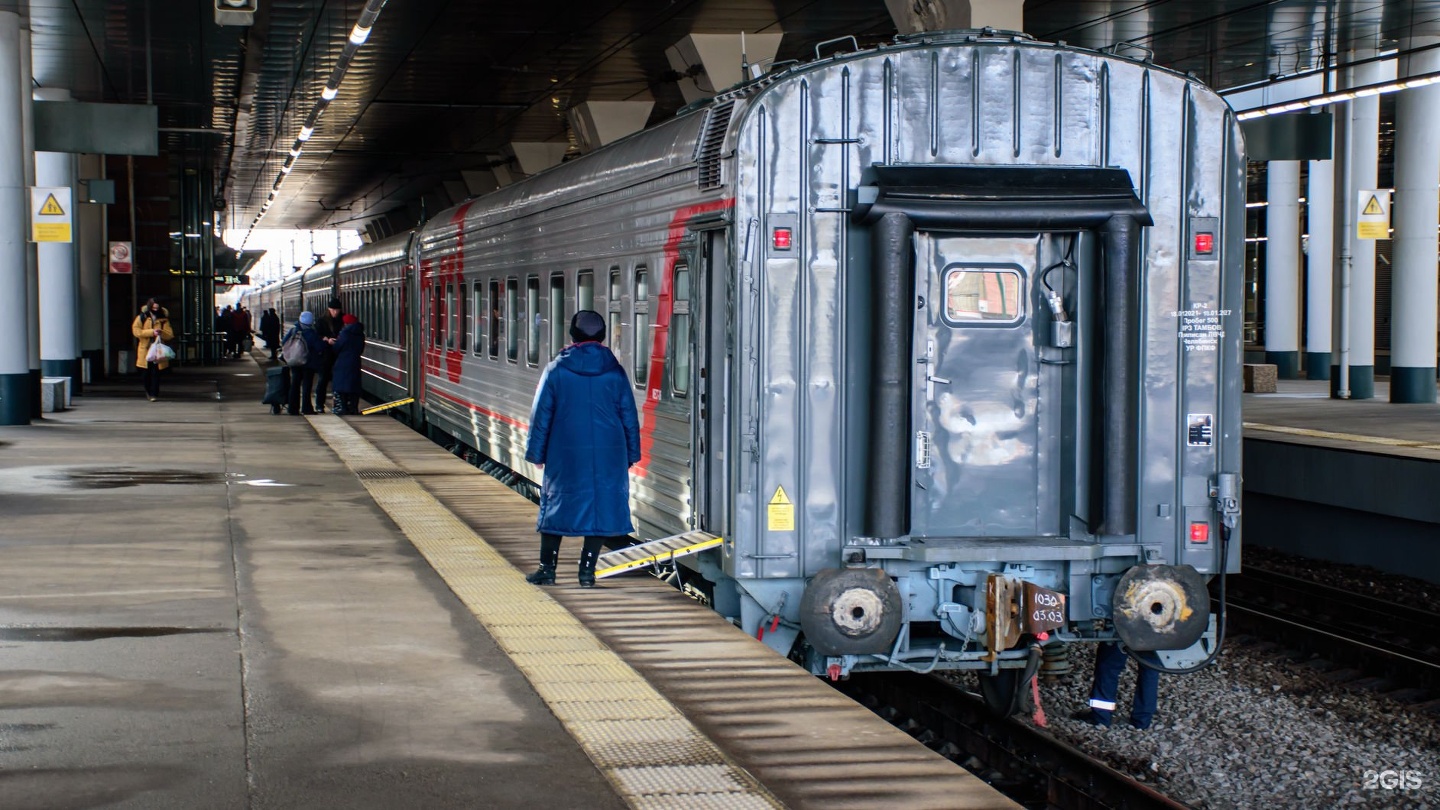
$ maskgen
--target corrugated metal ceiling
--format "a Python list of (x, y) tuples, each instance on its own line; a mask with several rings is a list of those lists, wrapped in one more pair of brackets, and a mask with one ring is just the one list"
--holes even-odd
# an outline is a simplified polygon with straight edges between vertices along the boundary
[[(565, 110), (583, 101), (655, 98), (652, 122), (669, 116), (684, 103), (664, 51), (690, 33), (785, 32), (779, 59), (808, 59), (819, 42), (854, 34), (863, 45), (888, 40), (895, 32), (883, 0), (555, 0), (541, 3), (390, 0), (262, 225), (266, 227), (361, 227), (387, 213), (397, 220), (414, 220), (451, 201), (462, 171), (488, 168), (512, 141), (569, 142)], [(162, 128), (216, 130), (214, 134), (167, 132), (161, 146), (200, 171), (213, 171), (229, 207), (221, 221), (243, 227), (253, 220), (363, 7), (365, 0), (262, 0), (254, 27), (215, 26), (208, 0), (0, 0), (0, 9), (28, 15), (34, 35), (34, 76), (40, 85), (66, 87), (80, 100), (158, 104)], [(1099, 48), (1122, 40), (1151, 49), (1158, 64), (1193, 72), (1220, 89), (1251, 83), (1317, 63), (1329, 48), (1393, 47), (1408, 31), (1440, 22), (1440, 0), (1334, 0), (1330, 2), (1030, 0), (1025, 9), (1026, 31), (1040, 38)]]

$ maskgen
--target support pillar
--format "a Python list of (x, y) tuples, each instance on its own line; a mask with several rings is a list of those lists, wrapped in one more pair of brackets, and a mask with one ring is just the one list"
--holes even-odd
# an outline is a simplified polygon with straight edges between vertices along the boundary
[[(1393, 235), (1391, 369), (1390, 401), (1396, 403), (1432, 403), (1436, 401), (1437, 313), (1437, 253), (1440, 249), (1437, 231), (1440, 208), (1440, 85), (1401, 90), (1397, 99), (1395, 143), (1395, 200), (1392, 210)], [(1440, 70), (1440, 51), (1426, 50), (1401, 59), (1397, 74), (1400, 78)], [(1434, 45), (1440, 38), (1433, 35), (1412, 35), (1402, 51)]]
[[(74, 213), (76, 226), (75, 230), (79, 271), (79, 307), (80, 357), (88, 362), (92, 379), (104, 374), (104, 279), (108, 254), (108, 247), (105, 240), (104, 206), (100, 204), (81, 203), (77, 196)], [(86, 179), (102, 179), (104, 171), (103, 158), (98, 155), (84, 155), (79, 157), (80, 177)], [(75, 393), (83, 394), (84, 380), (75, 386)]]
[(1308, 166), (1307, 205), (1306, 293), (1305, 366), (1307, 379), (1330, 380), (1332, 333), (1331, 313), (1333, 300), (1332, 279), (1334, 255), (1332, 234), (1334, 214), (1334, 162), (1328, 161), (1310, 161)]
[[(41, 389), (38, 272), (38, 255), (35, 243), (28, 241), (28, 211), (24, 228), (26, 303), (25, 317), (28, 340), (28, 362), (30, 381), (30, 419), (42, 418)], [(32, 35), (27, 22), (22, 20), (20, 35), (20, 61), (21, 69), (19, 78), (22, 130), (21, 135), (24, 185), (27, 189), (35, 184), (33, 114), (33, 76), (31, 42)], [(28, 200), (22, 200), (22, 206), (28, 205)]]
[[(1345, 236), (1350, 240), (1351, 266), (1348, 312), (1349, 326), (1349, 399), (1368, 399), (1374, 397), (1375, 330), (1375, 240), (1359, 240), (1356, 235), (1357, 215), (1351, 217), (1351, 225)], [(1350, 194), (1345, 198), (1336, 200), (1337, 205), (1357, 206), (1358, 191), (1377, 188), (1379, 105), (1378, 95), (1351, 100), (1350, 162), (1351, 172)], [(1372, 62), (1354, 67), (1352, 87), (1380, 82), (1383, 77), (1379, 62)], [(1374, 53), (1357, 54), (1357, 58), (1367, 58)]]
[(1271, 160), (1267, 166), (1267, 183), (1265, 295), (1265, 325), (1264, 340), (1266, 363), (1275, 364), (1279, 378), (1294, 379), (1299, 378), (1299, 218), (1298, 203), (1300, 184), (1299, 161)]
[[(79, 310), (79, 283), (74, 241), (68, 242), (46, 242), (38, 244), (40, 316), (40, 346), (41, 370), (44, 376), (70, 377), (73, 391), (80, 378)], [(36, 151), (36, 185), (40, 187), (67, 187), (72, 189), (72, 206), (76, 196), (73, 192), (76, 174), (74, 154)], [(34, 91), (37, 100), (58, 101), (69, 100), (68, 90), (44, 88)], [(77, 220), (72, 210), (72, 240)]]
[(28, 198), (24, 188), (21, 107), (20, 17), (12, 12), (0, 12), (0, 425), (22, 425), (30, 423), (31, 406), (26, 305), (24, 246), (27, 238)]

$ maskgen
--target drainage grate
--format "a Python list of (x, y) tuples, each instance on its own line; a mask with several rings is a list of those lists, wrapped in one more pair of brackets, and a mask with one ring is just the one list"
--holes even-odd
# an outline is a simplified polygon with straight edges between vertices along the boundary
[(410, 478), (410, 474), (404, 471), (396, 469), (360, 469), (355, 471), (356, 476), (363, 480), (382, 480), (405, 479)]

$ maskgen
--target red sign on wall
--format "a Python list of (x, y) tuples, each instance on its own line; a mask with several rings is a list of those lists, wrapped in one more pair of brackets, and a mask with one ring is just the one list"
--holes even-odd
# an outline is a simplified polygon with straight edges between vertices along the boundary
[(109, 245), (109, 272), (115, 274), (129, 274), (133, 272), (132, 254), (133, 250), (132, 243), (112, 241)]

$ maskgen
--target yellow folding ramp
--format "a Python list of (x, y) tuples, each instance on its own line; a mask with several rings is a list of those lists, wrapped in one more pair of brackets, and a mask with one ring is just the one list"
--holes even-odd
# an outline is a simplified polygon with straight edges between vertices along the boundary
[(595, 575), (597, 579), (611, 576), (658, 563), (670, 562), (677, 558), (693, 555), (703, 550), (719, 546), (723, 541), (721, 537), (702, 531), (697, 530), (634, 545), (600, 555), (597, 562)]

